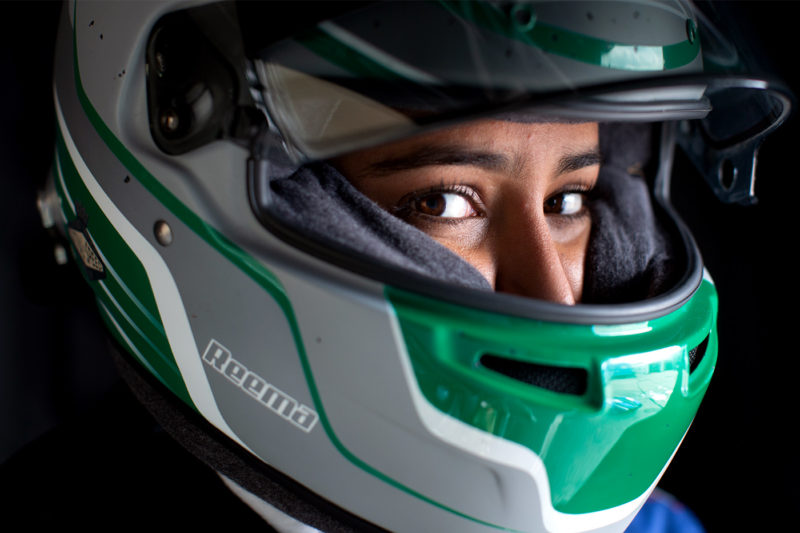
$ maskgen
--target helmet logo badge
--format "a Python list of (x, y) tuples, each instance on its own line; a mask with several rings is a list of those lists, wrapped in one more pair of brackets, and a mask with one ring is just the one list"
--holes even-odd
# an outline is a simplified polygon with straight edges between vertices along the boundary
[(95, 281), (105, 278), (106, 274), (104, 265), (88, 232), (87, 223), (87, 217), (83, 207), (78, 203), (77, 208), (78, 217), (68, 224), (68, 233), (71, 240), (84, 268), (85, 273), (90, 280)]

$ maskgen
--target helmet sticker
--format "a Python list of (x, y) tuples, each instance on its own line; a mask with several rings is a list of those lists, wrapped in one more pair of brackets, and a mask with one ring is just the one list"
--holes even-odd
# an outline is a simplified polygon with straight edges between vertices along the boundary
[(105, 278), (106, 273), (103, 263), (98, 254), (94, 244), (87, 230), (87, 218), (84, 210), (81, 205), (77, 205), (77, 209), (78, 217), (68, 224), (68, 233), (71, 240), (84, 268), (85, 273), (90, 280), (94, 281)]
[(216, 340), (212, 339), (207, 346), (202, 358), (205, 363), (216, 370), (241, 389), (275, 413), (305, 432), (310, 432), (316, 424), (318, 416), (314, 410), (277, 388), (262, 377), (248, 369), (238, 361), (232, 357), (231, 352)]

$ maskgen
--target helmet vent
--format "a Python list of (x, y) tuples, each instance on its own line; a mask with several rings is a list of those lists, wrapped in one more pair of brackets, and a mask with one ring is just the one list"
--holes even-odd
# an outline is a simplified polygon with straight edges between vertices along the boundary
[(583, 395), (587, 389), (588, 373), (584, 368), (561, 367), (527, 362), (487, 354), (480, 357), (480, 364), (486, 368), (527, 384), (564, 394)]
[(708, 345), (709, 337), (707, 336), (699, 345), (689, 351), (688, 355), (689, 359), (690, 367), (690, 373), (694, 372), (694, 371), (704, 357)]

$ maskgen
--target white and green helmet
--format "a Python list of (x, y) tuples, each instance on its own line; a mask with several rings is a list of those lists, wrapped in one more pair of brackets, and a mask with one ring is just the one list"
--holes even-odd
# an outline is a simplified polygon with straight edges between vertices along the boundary
[[(381, 2), (375, 3), (91, 2), (66, 4), (60, 25), (54, 78), (57, 142), (51, 192), (42, 195), (41, 207), (65, 233), (121, 356), (123, 373), (161, 422), (219, 473), (252, 504), (325, 531), (622, 531), (658, 482), (693, 420), (717, 362), (717, 295), (692, 238), (669, 204), (673, 150), (678, 145), (723, 200), (747, 203), (753, 198), (755, 157), (762, 139), (788, 115), (790, 98), (780, 85), (749, 70), (746, 54), (703, 13), (684, 1), (633, 0), (608, 2)], [(414, 244), (428, 263), (409, 252), (402, 224), (373, 224), (371, 216), (392, 216), (353, 200), (351, 190), (339, 195), (319, 177), (331, 157), (485, 115), (512, 120), (599, 120), (612, 174), (642, 154), (618, 139), (637, 139), (653, 151), (643, 179), (648, 203), (641, 209), (663, 250), (640, 262), (635, 247), (605, 250), (641, 221), (599, 217), (598, 224), (616, 228), (616, 240), (593, 236), (594, 295), (574, 307), (492, 291), (460, 280), (459, 265), (442, 255), (433, 241)], [(634, 268), (618, 279), (602, 273), (621, 271), (615, 262)]]

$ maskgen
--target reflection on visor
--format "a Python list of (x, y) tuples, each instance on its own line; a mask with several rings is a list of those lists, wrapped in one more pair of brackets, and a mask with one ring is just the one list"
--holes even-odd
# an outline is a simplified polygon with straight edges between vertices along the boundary
[[(327, 158), (408, 136), (430, 126), (480, 115), (496, 115), (498, 109), (530, 107), (548, 119), (604, 121), (659, 121), (703, 118), (713, 109), (704, 126), (711, 142), (721, 142), (744, 135), (753, 137), (784, 115), (781, 102), (764, 94), (751, 101), (752, 90), (706, 91), (708, 80), (700, 76), (706, 62), (719, 74), (727, 67), (742, 70), (730, 42), (701, 16), (681, 8), (620, 2), (576, 2), (569, 11), (557, 2), (499, 5), (481, 2), (416, 2), (412, 3), (381, 3), (320, 23), (292, 38), (260, 47), (251, 43), (249, 47), (260, 50), (255, 64), (270, 115), (296, 162)], [(641, 23), (609, 33), (609, 21), (599, 17), (630, 16)], [(414, 38), (409, 40), (406, 28), (414, 26)], [(653, 76), (662, 76), (660, 86), (653, 83)], [(730, 109), (736, 109), (732, 119), (727, 116)]]
[(717, 145), (729, 145), (761, 134), (769, 130), (782, 119), (787, 110), (787, 102), (777, 94), (761, 90), (754, 90), (750, 88), (730, 87), (709, 92), (709, 98), (714, 111), (702, 122), (703, 128), (712, 144)]
[[(257, 69), (265, 89), (264, 98), (277, 128), (291, 144), (298, 160), (325, 158), (406, 135), (415, 126), (425, 126), (512, 105), (528, 105), (553, 95), (576, 97), (581, 89), (652, 76), (700, 73), (703, 66), (696, 22), (687, 10), (637, 3), (575, 3), (569, 11), (557, 2), (501, 5), (487, 2), (382, 3), (322, 22), (292, 38), (260, 47), (251, 44), (248, 48), (258, 49)], [(680, 102), (695, 115), (699, 93), (671, 94), (670, 108), (677, 112)], [(641, 26), (609, 32), (609, 21), (602, 17), (641, 19)], [(414, 38), (409, 40), (408, 27), (414, 27)], [(661, 108), (659, 119), (665, 118)]]
[(365, 137), (378, 142), (390, 132), (396, 135), (412, 132), (415, 128), (413, 121), (401, 113), (346, 88), (273, 63), (261, 64), (261, 74), (271, 89), (266, 95), (267, 102), (272, 104), (273, 118), (280, 126), (285, 135), (298, 152), (294, 156), (313, 159), (324, 158), (360, 147)]

